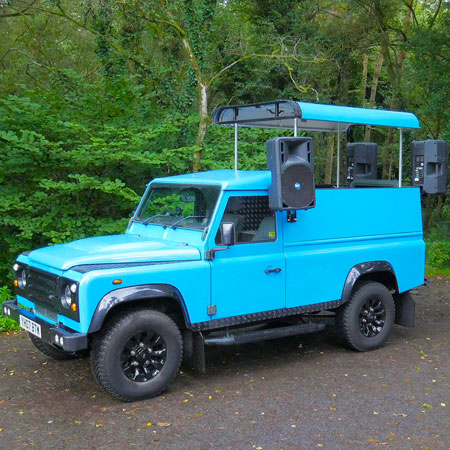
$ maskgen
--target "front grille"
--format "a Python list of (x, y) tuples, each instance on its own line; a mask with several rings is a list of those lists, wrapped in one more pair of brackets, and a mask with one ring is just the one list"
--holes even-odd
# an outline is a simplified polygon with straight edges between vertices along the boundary
[(47, 305), (55, 307), (58, 300), (58, 277), (51, 273), (42, 271), (33, 267), (29, 267), (29, 270), (27, 280), (27, 294), (30, 301), (43, 303)]
[[(26, 275), (26, 283), (16, 287), (14, 291), (16, 295), (24, 297), (34, 303), (34, 308), (37, 313), (56, 322), (59, 314), (76, 321), (79, 321), (78, 298), (78, 282), (37, 268), (32, 266), (28, 266), (22, 263), (18, 262), (19, 267), (15, 277), (22, 279), (24, 271)], [(71, 295), (72, 302), (76, 303), (77, 307), (75, 311), (61, 304), (61, 293), (67, 285), (76, 285), (76, 292)]]
[(35, 302), (35, 311), (42, 316), (46, 317), (56, 322), (58, 320), (57, 316), (57, 312), (55, 308), (46, 304)]

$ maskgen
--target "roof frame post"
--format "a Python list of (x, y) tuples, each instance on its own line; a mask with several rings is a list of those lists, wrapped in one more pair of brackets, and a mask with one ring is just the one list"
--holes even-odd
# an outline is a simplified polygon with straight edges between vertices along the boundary
[(336, 183), (336, 187), (339, 188), (340, 186), (340, 123), (338, 123), (337, 126), (337, 168)]
[(234, 167), (237, 172), (238, 169), (238, 129), (238, 125), (236, 122), (234, 125), (234, 158), (235, 160)]
[(298, 135), (298, 118), (295, 118), (294, 121), (294, 137), (297, 137)]
[(402, 187), (402, 166), (403, 148), (403, 137), (402, 128), (399, 128), (399, 174), (398, 187)]

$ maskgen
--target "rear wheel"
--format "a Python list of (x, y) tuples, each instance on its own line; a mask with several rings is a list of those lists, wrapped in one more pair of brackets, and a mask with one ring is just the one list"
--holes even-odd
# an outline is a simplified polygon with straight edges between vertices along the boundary
[(89, 356), (89, 351), (85, 350), (74, 352), (68, 352), (61, 349), (53, 346), (45, 342), (41, 339), (30, 333), (29, 334), (30, 339), (35, 347), (47, 356), (52, 358), (56, 360), (67, 360), (85, 357)]
[(391, 294), (385, 286), (377, 282), (364, 282), (355, 288), (349, 301), (340, 308), (337, 313), (336, 318), (338, 329), (346, 345), (351, 348), (358, 351), (367, 351), (376, 349), (382, 346), (388, 338), (393, 326), (395, 315), (395, 305)]
[(149, 309), (138, 309), (124, 314), (112, 320), (96, 338), (93, 344), (91, 355), (92, 368), (94, 376), (99, 384), (111, 395), (123, 401), (129, 401), (140, 400), (153, 397), (166, 390), (176, 375), (182, 359), (182, 339), (180, 331), (171, 318), (161, 312)]

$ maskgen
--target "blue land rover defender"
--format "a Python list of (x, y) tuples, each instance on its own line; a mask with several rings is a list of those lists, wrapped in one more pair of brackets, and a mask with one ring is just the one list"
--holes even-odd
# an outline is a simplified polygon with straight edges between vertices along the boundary
[[(350, 178), (342, 185), (338, 166), (336, 184), (317, 187), (314, 179), (313, 140), (306, 137), (296, 137), (299, 129), (341, 133), (356, 124), (391, 126), (402, 130), (420, 127), (414, 114), (287, 101), (276, 101), (257, 105), (229, 106), (215, 110), (214, 122), (234, 128), (236, 137), (236, 166), (234, 170), (220, 170), (154, 179), (148, 186), (125, 234), (90, 238), (22, 253), (14, 265), (16, 299), (4, 303), (2, 313), (16, 320), (27, 330), (34, 345), (45, 354), (56, 359), (67, 359), (90, 353), (94, 377), (104, 389), (118, 399), (129, 401), (153, 397), (166, 389), (174, 378), (183, 358), (204, 371), (204, 345), (227, 345), (315, 332), (326, 328), (317, 312), (334, 311), (338, 329), (346, 345), (358, 351), (374, 350), (384, 344), (394, 324), (413, 326), (415, 304), (407, 291), (424, 284), (425, 245), (423, 240), (420, 187), (401, 187), (401, 153), (399, 180), (376, 180), (376, 170), (366, 170), (355, 146), (348, 161)], [(238, 149), (238, 130), (239, 126), (262, 126), (294, 129), (294, 137), (274, 138), (267, 145), (269, 171), (237, 171)]]

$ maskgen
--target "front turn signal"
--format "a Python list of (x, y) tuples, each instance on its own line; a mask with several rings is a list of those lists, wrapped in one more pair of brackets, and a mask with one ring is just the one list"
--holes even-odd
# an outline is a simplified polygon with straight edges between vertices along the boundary
[(14, 280), (14, 283), (13, 283), (15, 287), (18, 287), (19, 285), (18, 280)]
[(76, 303), (72, 303), (71, 306), (71, 310), (74, 312), (78, 311), (77, 310), (77, 305)]

